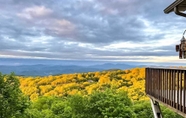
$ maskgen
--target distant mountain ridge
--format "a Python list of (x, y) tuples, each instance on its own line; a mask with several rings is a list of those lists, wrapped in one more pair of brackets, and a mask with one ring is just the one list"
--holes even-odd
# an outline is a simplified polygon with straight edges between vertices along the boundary
[(14, 66), (8, 65), (1, 65), (0, 68), (0, 72), (2, 72), (4, 74), (8, 74), (12, 72), (13, 72), (17, 75), (28, 76), (43, 76), (52, 75), (63, 74), (74, 73), (91, 72), (107, 70), (112, 69), (128, 69), (136, 67), (137, 66), (125, 64), (120, 64), (106, 63), (104, 64), (94, 65), (90, 66), (86, 66), (68, 65), (45, 65), (41, 64), (33, 65), (12, 65)]
[(115, 63), (117, 64), (111, 63), (106, 63), (104, 64), (103, 64), (91, 66), (89, 67), (95, 68), (108, 69), (129, 69), (137, 66), (126, 64), (121, 64)]

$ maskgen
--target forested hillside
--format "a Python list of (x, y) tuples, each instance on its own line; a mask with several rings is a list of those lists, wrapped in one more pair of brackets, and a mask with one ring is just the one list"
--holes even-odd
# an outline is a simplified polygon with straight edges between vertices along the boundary
[[(136, 68), (129, 70), (110, 70), (99, 72), (79, 73), (69, 74), (65, 74), (53, 76), (35, 77), (24, 77), (20, 76), (18, 77), (12, 74), (10, 75), (2, 75), (0, 72), (0, 85), (1, 89), (0, 94), (0, 103), (1, 105), (0, 118), (153, 118), (153, 114), (151, 108), (150, 102), (148, 98), (145, 94), (144, 88), (145, 80), (144, 81), (145, 69), (143, 68)], [(164, 118), (182, 118), (182, 117), (166, 108), (166, 107), (161, 106)]]
[(24, 93), (29, 96), (31, 100), (37, 99), (40, 96), (65, 96), (77, 94), (84, 95), (91, 94), (93, 91), (98, 90), (102, 91), (108, 88), (114, 89), (118, 91), (124, 91), (128, 92), (129, 97), (133, 100), (144, 100), (148, 98), (145, 95), (145, 91), (144, 84), (145, 82), (144, 77), (145, 69), (143, 68), (133, 68), (135, 69), (127, 70), (111, 70), (99, 72), (80, 73), (70, 74), (65, 74), (53, 76), (37, 77), (19, 77), (20, 79), (20, 83), (21, 83), (20, 87), (23, 92)]

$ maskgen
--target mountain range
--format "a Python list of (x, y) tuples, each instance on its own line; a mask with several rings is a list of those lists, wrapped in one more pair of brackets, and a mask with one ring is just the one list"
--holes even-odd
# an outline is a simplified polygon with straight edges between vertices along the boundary
[(28, 76), (43, 76), (54, 75), (63, 74), (74, 73), (91, 72), (107, 70), (112, 69), (128, 69), (136, 67), (137, 66), (125, 64), (121, 64), (105, 63), (106, 64), (91, 65), (87, 66), (71, 65), (46, 65), (42, 64), (32, 65), (12, 65), (14, 66), (8, 65), (1, 65), (0, 68), (0, 72), (4, 74), (8, 74), (12, 72), (13, 72), (17, 75)]

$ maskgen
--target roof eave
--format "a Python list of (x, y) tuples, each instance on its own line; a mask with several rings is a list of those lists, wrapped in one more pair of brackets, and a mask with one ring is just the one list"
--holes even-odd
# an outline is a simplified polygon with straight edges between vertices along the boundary
[(175, 10), (173, 9), (178, 6), (178, 5), (184, 1), (185, 0), (177, 0), (174, 2), (165, 9), (164, 8), (164, 13), (168, 14), (169, 13)]

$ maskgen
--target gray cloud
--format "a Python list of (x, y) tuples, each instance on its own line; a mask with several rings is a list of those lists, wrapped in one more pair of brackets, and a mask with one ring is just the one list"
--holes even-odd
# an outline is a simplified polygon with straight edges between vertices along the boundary
[[(62, 0), (58, 1), (48, 0), (0, 0), (0, 42), (0, 55), (11, 55), (35, 57), (71, 59), (102, 59), (116, 59), (111, 56), (144, 56), (147, 60), (149, 56), (173, 56), (177, 55), (174, 49), (174, 45), (167, 45), (160, 47), (151, 47), (141, 47), (134, 51), (135, 48), (123, 48), (103, 50), (97, 49), (114, 43), (128, 42), (135, 43), (146, 43), (150, 41), (156, 41), (165, 39), (168, 35), (175, 34), (181, 34), (185, 27), (183, 24), (185, 19), (178, 17), (174, 14), (165, 15), (162, 10), (172, 2), (167, 0), (162, 1), (150, 0), (152, 1), (145, 0), (141, 1), (137, 0), (132, 0), (128, 1), (124, 0), (116, 0), (112, 1), (104, 0)], [(80, 46), (80, 44), (86, 44), (93, 47)], [(130, 50), (127, 52), (124, 50)], [(162, 51), (155, 51), (160, 50)]]

